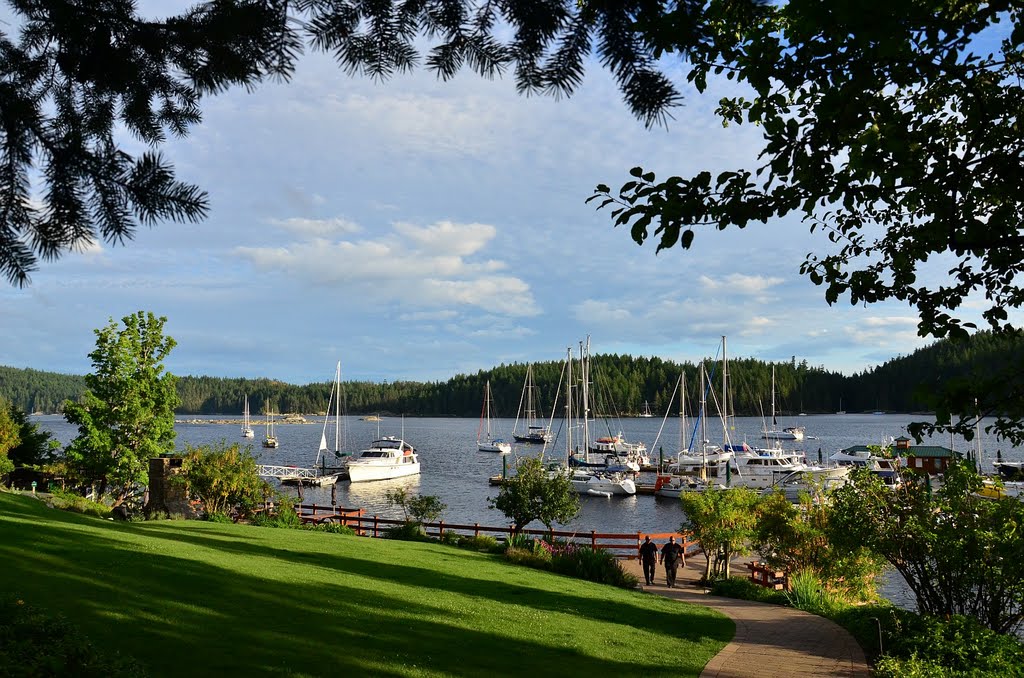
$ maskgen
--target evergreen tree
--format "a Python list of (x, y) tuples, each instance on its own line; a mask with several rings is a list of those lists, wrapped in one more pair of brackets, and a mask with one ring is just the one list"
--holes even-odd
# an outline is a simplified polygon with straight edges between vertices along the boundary
[(147, 482), (148, 459), (174, 450), (174, 409), (177, 405), (176, 377), (164, 371), (163, 361), (175, 345), (174, 339), (163, 335), (164, 318), (157, 318), (151, 313), (140, 311), (122, 319), (123, 329), (111, 319), (106, 327), (96, 330), (96, 348), (90, 355), (94, 371), (85, 378), (88, 389), (80, 402), (65, 402), (64, 413), (67, 422), (78, 426), (79, 433), (66, 450), (67, 460), (85, 483), (98, 483), (101, 495), (111, 490), (115, 506), (121, 504), (139, 485)]

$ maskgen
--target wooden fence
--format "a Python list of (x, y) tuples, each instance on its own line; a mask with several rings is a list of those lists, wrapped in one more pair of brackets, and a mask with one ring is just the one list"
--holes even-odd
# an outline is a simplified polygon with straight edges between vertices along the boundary
[[(535, 529), (524, 529), (519, 533), (534, 538), (559, 539), (609, 551), (620, 559), (638, 559), (639, 549), (646, 535), (660, 545), (668, 541), (668, 537), (675, 537), (683, 547), (688, 556), (698, 551), (697, 545), (689, 539), (689, 535), (674, 532), (658, 533), (637, 532), (633, 533), (605, 533), (594, 531), (574, 531)], [(294, 507), (303, 524), (321, 524), (334, 523), (350, 527), (360, 536), (381, 537), (386, 530), (392, 527), (403, 525), (406, 521), (365, 515), (365, 510), (313, 504), (299, 504)], [(515, 534), (514, 526), (485, 526), (478, 524), (456, 524), (439, 521), (422, 524), (428, 536), (439, 537), (446, 532), (453, 532), (465, 536), (489, 535), (500, 541), (505, 541)]]

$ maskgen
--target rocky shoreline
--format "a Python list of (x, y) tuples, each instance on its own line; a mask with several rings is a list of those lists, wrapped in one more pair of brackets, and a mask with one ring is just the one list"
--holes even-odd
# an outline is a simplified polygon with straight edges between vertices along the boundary
[[(230, 419), (175, 419), (175, 424), (188, 424), (192, 425), (199, 424), (235, 425), (242, 426), (244, 419), (238, 418)], [(312, 424), (318, 422), (309, 420), (305, 416), (297, 414), (287, 414), (276, 417), (274, 421), (275, 425), (286, 424)], [(263, 417), (250, 418), (250, 426), (256, 427), (266, 425)]]

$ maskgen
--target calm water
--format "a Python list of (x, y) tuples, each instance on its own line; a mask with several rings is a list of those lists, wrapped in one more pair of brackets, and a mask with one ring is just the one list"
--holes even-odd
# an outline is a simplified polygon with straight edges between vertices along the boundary
[[(422, 466), (422, 475), (386, 481), (351, 485), (345, 481), (337, 485), (338, 504), (386, 517), (398, 517), (385, 500), (387, 490), (403, 486), (412, 493), (438, 496), (448, 507), (443, 517), (446, 522), (491, 525), (505, 525), (504, 515), (487, 507), (487, 499), (496, 495), (497, 489), (488, 485), (487, 478), (502, 472), (502, 455), (476, 451), (477, 420), (462, 418), (384, 418), (379, 424), (379, 434), (402, 436), (417, 448)], [(880, 444), (891, 436), (904, 435), (907, 423), (922, 418), (905, 415), (848, 414), (793, 417), (779, 425), (805, 425), (808, 438), (801, 443), (789, 443), (790, 448), (805, 450), (809, 459), (816, 459), (820, 447), (823, 457), (854, 444)], [(679, 529), (682, 517), (678, 501), (645, 496), (603, 498), (584, 496), (580, 515), (567, 529), (604, 532), (671, 531)], [(308, 417), (310, 424), (276, 424), (280, 447), (269, 451), (260, 446), (264, 429), (254, 421), (256, 435), (252, 451), (263, 464), (313, 466), (324, 422)], [(644, 441), (656, 460), (660, 447), (668, 459), (679, 449), (679, 421), (676, 417), (664, 423), (658, 417), (596, 422), (596, 436), (623, 431), (628, 441)], [(238, 424), (180, 423), (176, 425), (178, 447), (213, 443), (222, 440), (232, 443), (242, 441)], [(378, 436), (378, 423), (347, 416), (344, 422), (344, 450), (357, 452)], [(731, 440), (760, 445), (761, 418), (737, 418)], [(58, 415), (46, 415), (33, 418), (65, 445), (77, 432)], [(331, 488), (304, 488), (304, 502), (330, 505)], [(518, 444), (507, 460), (511, 468), (516, 456), (540, 455), (541, 446)], [(513, 419), (491, 421), (498, 434), (510, 439)], [(997, 447), (994, 440), (982, 433), (982, 447), (991, 465)], [(968, 449), (964, 440), (944, 438), (931, 441), (961, 451)], [(562, 433), (550, 447), (548, 454), (563, 458)], [(1001, 445), (1005, 459), (1022, 459), (1021, 452)], [(716, 430), (709, 427), (708, 439), (722, 440), (720, 424)], [(332, 422), (327, 431), (328, 444), (333, 448), (334, 430)]]

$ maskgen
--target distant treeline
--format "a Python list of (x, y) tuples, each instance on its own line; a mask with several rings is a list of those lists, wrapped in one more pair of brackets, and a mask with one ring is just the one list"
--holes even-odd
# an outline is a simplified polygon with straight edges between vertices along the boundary
[[(1020, 364), (1024, 356), (1024, 342), (981, 332), (962, 342), (942, 341), (863, 373), (847, 376), (795, 360), (774, 364), (777, 409), (779, 414), (874, 411), (907, 412), (931, 411), (929, 396), (943, 380), (995, 373), (1007, 364)], [(515, 416), (520, 406), (527, 365), (517, 363), (484, 370), (472, 375), (458, 375), (444, 382), (344, 382), (345, 411), (351, 414), (406, 414), (414, 416), (478, 416), (485, 382), (490, 379), (497, 416)], [(656, 416), (664, 415), (682, 370), (686, 375), (688, 411), (696, 410), (700, 379), (697, 363), (680, 364), (656, 358), (601, 354), (593, 356), (591, 372), (596, 415), (628, 415), (643, 412), (645, 401)], [(270, 379), (242, 379), (182, 376), (177, 385), (182, 402), (178, 414), (241, 414), (243, 397), (247, 394), (254, 417), (262, 414), (269, 408), (278, 413), (318, 413), (326, 411), (332, 384), (328, 382), (297, 386)], [(65, 400), (79, 398), (85, 390), (84, 377), (0, 366), (0, 396), (29, 412), (57, 412)], [(761, 415), (770, 413), (773, 363), (741, 358), (728, 360), (732, 409), (739, 415)], [(563, 367), (559, 360), (533, 364), (539, 415), (549, 416)], [(722, 371), (717, 356), (709, 356), (705, 363), (717, 387)]]

